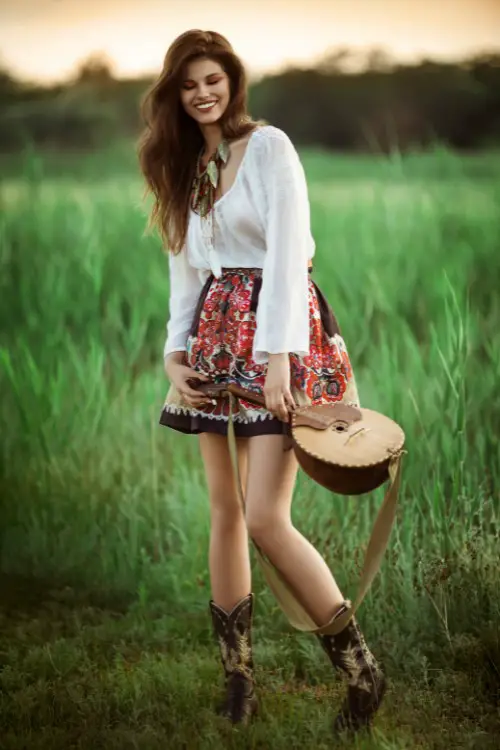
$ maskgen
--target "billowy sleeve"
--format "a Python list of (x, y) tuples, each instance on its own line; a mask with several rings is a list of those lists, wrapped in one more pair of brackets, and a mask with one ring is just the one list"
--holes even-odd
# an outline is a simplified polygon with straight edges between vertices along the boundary
[(300, 355), (308, 355), (310, 345), (308, 285), (308, 260), (314, 253), (315, 248), (310, 226), (310, 208), (305, 174), (298, 153), (287, 135), (282, 130), (266, 138), (260, 165), (260, 180), (264, 193), (265, 212), (266, 254), (263, 268), (262, 283), (257, 310), (253, 357), (257, 364), (267, 363), (271, 353), (296, 353)]
[(197, 303), (203, 284), (202, 274), (188, 262), (187, 249), (184, 245), (181, 252), (176, 255), (169, 253), (169, 279), (170, 283), (169, 316), (166, 327), (167, 335), (164, 347), (164, 358), (169, 354), (176, 351), (185, 351), (188, 336), (192, 323)]

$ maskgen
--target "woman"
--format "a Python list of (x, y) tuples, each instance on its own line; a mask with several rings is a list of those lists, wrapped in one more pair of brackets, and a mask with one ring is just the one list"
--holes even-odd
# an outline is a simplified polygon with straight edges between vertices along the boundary
[[(288, 412), (298, 404), (343, 401), (357, 406), (358, 396), (348, 355), (330, 307), (310, 277), (310, 262), (316, 249), (310, 230), (309, 202), (304, 172), (295, 148), (283, 131), (262, 121), (253, 121), (246, 113), (247, 88), (244, 67), (227, 40), (215, 32), (191, 30), (176, 39), (167, 52), (162, 73), (146, 97), (142, 107), (146, 126), (140, 148), (141, 167), (155, 200), (149, 225), (156, 224), (169, 250), (170, 310), (164, 354), (165, 371), (171, 383), (159, 423), (181, 432), (198, 435), (209, 491), (211, 523), (209, 558), (212, 598), (209, 607), (225, 673), (226, 698), (218, 710), (235, 722), (246, 721), (256, 711), (251, 630), (254, 598), (252, 591), (248, 533), (294, 589), (318, 626), (346, 610), (347, 604), (320, 553), (292, 526), (290, 509), (298, 465), (293, 451), (287, 450)], [(354, 617), (338, 636), (317, 636), (332, 663), (348, 676), (348, 693), (334, 724), (335, 731), (368, 727), (385, 691), (385, 677), (366, 645)], [(235, 420), (239, 464), (245, 490), (245, 514), (238, 502), (227, 443), (228, 405), (224, 400), (213, 401), (196, 391), (193, 380), (236, 383), (265, 397), (266, 409), (241, 401)]]

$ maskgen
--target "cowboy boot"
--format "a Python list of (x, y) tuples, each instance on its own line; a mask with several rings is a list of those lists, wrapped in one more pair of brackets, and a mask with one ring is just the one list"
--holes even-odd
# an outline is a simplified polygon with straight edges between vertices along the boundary
[[(368, 647), (356, 619), (352, 617), (345, 628), (337, 635), (317, 635), (323, 649), (328, 656), (333, 666), (346, 674), (348, 681), (348, 693), (334, 722), (333, 727), (335, 733), (346, 731), (355, 732), (363, 728), (370, 730), (371, 720), (381, 703), (386, 687), (386, 679), (381, 667), (377, 662)], [(350, 603), (345, 603), (336, 615), (337, 616), (349, 609)]]
[(214, 631), (219, 643), (221, 659), (225, 674), (225, 686), (226, 694), (225, 699), (216, 709), (217, 713), (230, 719), (233, 724), (240, 723), (246, 724), (258, 708), (257, 698), (254, 691), (252, 642), (251, 632), (254, 594), (250, 593), (238, 602), (229, 614), (211, 599), (209, 603)]

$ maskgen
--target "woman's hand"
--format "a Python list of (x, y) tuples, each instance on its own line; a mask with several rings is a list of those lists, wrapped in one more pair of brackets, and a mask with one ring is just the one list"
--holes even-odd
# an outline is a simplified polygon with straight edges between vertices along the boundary
[(164, 364), (165, 366), (165, 373), (171, 382), (182, 395), (185, 401), (191, 406), (197, 408), (212, 402), (211, 398), (190, 387), (187, 381), (190, 379), (197, 379), (208, 382), (209, 378), (201, 373), (192, 369), (184, 364), (184, 352), (175, 352), (166, 357)]
[(266, 402), (266, 408), (284, 422), (289, 422), (289, 410), (293, 410), (296, 406), (290, 390), (290, 366), (288, 353), (283, 353), (279, 354), (270, 354), (267, 373), (264, 388), (264, 395)]

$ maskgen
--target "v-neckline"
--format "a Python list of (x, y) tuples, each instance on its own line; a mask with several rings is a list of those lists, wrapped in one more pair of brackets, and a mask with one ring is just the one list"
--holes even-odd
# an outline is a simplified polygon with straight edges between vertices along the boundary
[[(214, 208), (217, 206), (232, 192), (240, 178), (244, 166), (246, 161), (251, 142), (256, 133), (262, 129), (262, 126), (259, 126), (253, 130), (247, 142), (246, 147), (241, 160), (240, 164), (238, 166), (233, 182), (227, 191), (214, 202)], [(190, 211), (196, 215), (200, 215), (195, 212), (190, 206)]]

